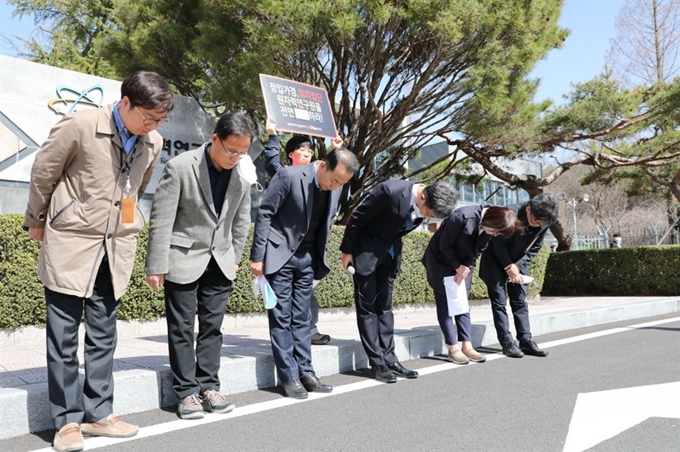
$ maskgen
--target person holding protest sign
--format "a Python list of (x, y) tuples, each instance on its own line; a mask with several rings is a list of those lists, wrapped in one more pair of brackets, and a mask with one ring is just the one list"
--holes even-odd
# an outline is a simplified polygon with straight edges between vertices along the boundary
[[(422, 261), (426, 268), (428, 282), (434, 291), (438, 321), (448, 348), (448, 359), (455, 364), (465, 365), (471, 361), (480, 363), (486, 361), (486, 357), (475, 350), (472, 345), (472, 334), (471, 321), (469, 312), (453, 315), (449, 312), (447, 295), (443, 278), (453, 276), (457, 286), (465, 282), (467, 295), (469, 299), (474, 268), (477, 259), (488, 245), (492, 237), (498, 236), (508, 238), (523, 227), (517, 219), (515, 212), (507, 207), (473, 205), (459, 208), (443, 221), (432, 237), (427, 247)], [(458, 342), (462, 341), (462, 350)]]
[[(274, 176), (284, 166), (281, 162), (280, 157), (280, 139), (276, 125), (269, 117), (266, 123), (266, 131), (269, 136), (269, 140), (263, 151), (265, 161), (264, 168), (270, 178)], [(295, 135), (286, 142), (285, 149), (286, 154), (290, 160), (291, 165), (305, 165), (311, 163), (314, 156), (314, 145), (311, 137), (306, 135)], [(310, 312), (311, 316), (310, 327), (312, 345), (323, 345), (327, 344), (331, 341), (331, 337), (327, 334), (320, 333), (317, 326), (319, 315), (320, 306), (316, 297), (313, 292), (310, 307)], [(342, 147), (343, 141), (339, 136), (331, 141), (331, 148), (336, 149)], [(315, 280), (313, 284), (314, 290), (319, 281)]]

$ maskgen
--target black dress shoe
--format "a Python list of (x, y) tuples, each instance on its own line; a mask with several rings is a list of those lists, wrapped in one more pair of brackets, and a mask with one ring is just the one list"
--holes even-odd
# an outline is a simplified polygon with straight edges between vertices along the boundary
[(300, 380), (305, 389), (310, 392), (314, 392), (329, 393), (333, 390), (332, 386), (322, 383), (315, 374), (314, 372), (309, 372), (301, 376)]
[(419, 375), (417, 371), (411, 370), (404, 367), (401, 363), (397, 361), (397, 362), (388, 365), (389, 370), (391, 370), (396, 376), (404, 378), (411, 379), (418, 378)]
[(537, 356), (540, 357), (546, 357), (550, 353), (544, 350), (540, 349), (534, 341), (529, 341), (527, 342), (520, 342), (520, 348), (523, 353), (527, 355)]
[(331, 340), (331, 337), (326, 334), (316, 333), (311, 336), (311, 341), (312, 345), (324, 345), (328, 344)]
[(308, 396), (308, 392), (303, 386), (300, 380), (292, 380), (282, 384), (285, 396), (298, 399), (306, 399)]
[(525, 355), (524, 354), (517, 346), (514, 342), (514, 341), (509, 343), (502, 346), (502, 350), (505, 355), (509, 357), (516, 358), (521, 358)]
[(371, 374), (372, 378), (376, 379), (376, 380), (388, 383), (396, 383), (397, 379), (396, 375), (389, 369), (387, 365), (378, 365), (371, 367)]

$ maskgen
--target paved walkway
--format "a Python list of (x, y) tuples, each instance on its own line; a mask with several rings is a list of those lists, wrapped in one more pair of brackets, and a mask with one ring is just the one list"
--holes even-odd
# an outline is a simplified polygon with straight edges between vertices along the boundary
[[(0, 420), (0, 439), (52, 428), (48, 413), (44, 328), (27, 328), (16, 332), (0, 331)], [(115, 393), (115, 412), (122, 415), (176, 404), (176, 399), (171, 388), (165, 323), (162, 319), (153, 323), (119, 322), (119, 340), (114, 363)], [(530, 303), (533, 335), (538, 336), (548, 333), (631, 319), (650, 317), (680, 311), (680, 296), (674, 297), (609, 297), (573, 298), (569, 297), (547, 298)], [(226, 316), (223, 328), (224, 338), (220, 376), (224, 394), (235, 393), (275, 386), (276, 380), (265, 315)], [(368, 367), (367, 361), (360, 343), (353, 309), (330, 309), (321, 311), (319, 326), (322, 332), (331, 335), (333, 339), (328, 346), (313, 346), (313, 359), (317, 375), (324, 376)], [(446, 352), (433, 305), (414, 306), (395, 309), (396, 351), (401, 361)], [(471, 307), (475, 346), (497, 344), (489, 304), (481, 303)], [(82, 346), (80, 355), (82, 373)]]

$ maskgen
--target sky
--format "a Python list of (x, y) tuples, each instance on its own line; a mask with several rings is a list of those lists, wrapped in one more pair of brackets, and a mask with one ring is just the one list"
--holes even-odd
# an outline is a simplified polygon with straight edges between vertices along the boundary
[[(610, 46), (610, 42), (615, 36), (615, 19), (625, 0), (565, 0), (559, 25), (572, 31), (562, 48), (551, 51), (544, 60), (539, 62), (530, 76), (541, 80), (535, 101), (550, 99), (559, 104), (564, 102), (563, 95), (569, 92), (573, 83), (584, 82), (598, 76), (603, 70), (606, 53)], [(4, 1), (0, 0), (0, 55), (16, 56), (16, 52), (6, 38), (12, 39), (13, 34), (26, 38), (37, 29), (31, 17), (12, 18), (13, 7)]]

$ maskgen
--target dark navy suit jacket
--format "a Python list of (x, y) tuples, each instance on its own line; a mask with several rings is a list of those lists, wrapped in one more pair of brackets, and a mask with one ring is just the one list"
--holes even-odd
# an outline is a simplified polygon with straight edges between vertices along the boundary
[(482, 212), (485, 206), (479, 205), (459, 207), (449, 217), (444, 220), (429, 242), (422, 262), (429, 267), (436, 263), (441, 277), (454, 275), (457, 268), (461, 265), (473, 267), (482, 251), (488, 246), (492, 237), (482, 231), (480, 235), (480, 225), (482, 217)]
[(411, 181), (395, 180), (390, 180), (379, 184), (373, 188), (365, 199), (355, 208), (348, 221), (340, 248), (342, 252), (352, 254), (356, 271), (360, 275), (366, 276), (374, 272), (380, 263), (388, 256), (390, 248), (393, 247), (394, 257), (396, 261), (396, 270), (400, 268), (404, 230), (409, 213), (412, 190), (415, 183)]
[[(313, 191), (315, 182), (314, 175), (315, 162), (308, 165), (293, 166), (281, 168), (272, 179), (261, 202), (256, 220), (250, 258), (254, 262), (264, 261), (264, 274), (268, 275), (277, 272), (293, 255), (300, 245), (309, 227), (312, 213)], [(325, 253), (331, 226), (337, 212), (337, 207), (341, 192), (341, 187), (330, 192), (326, 213), (317, 233), (317, 255), (322, 258), (314, 260), (314, 279), (320, 280), (331, 271), (327, 263)]]

